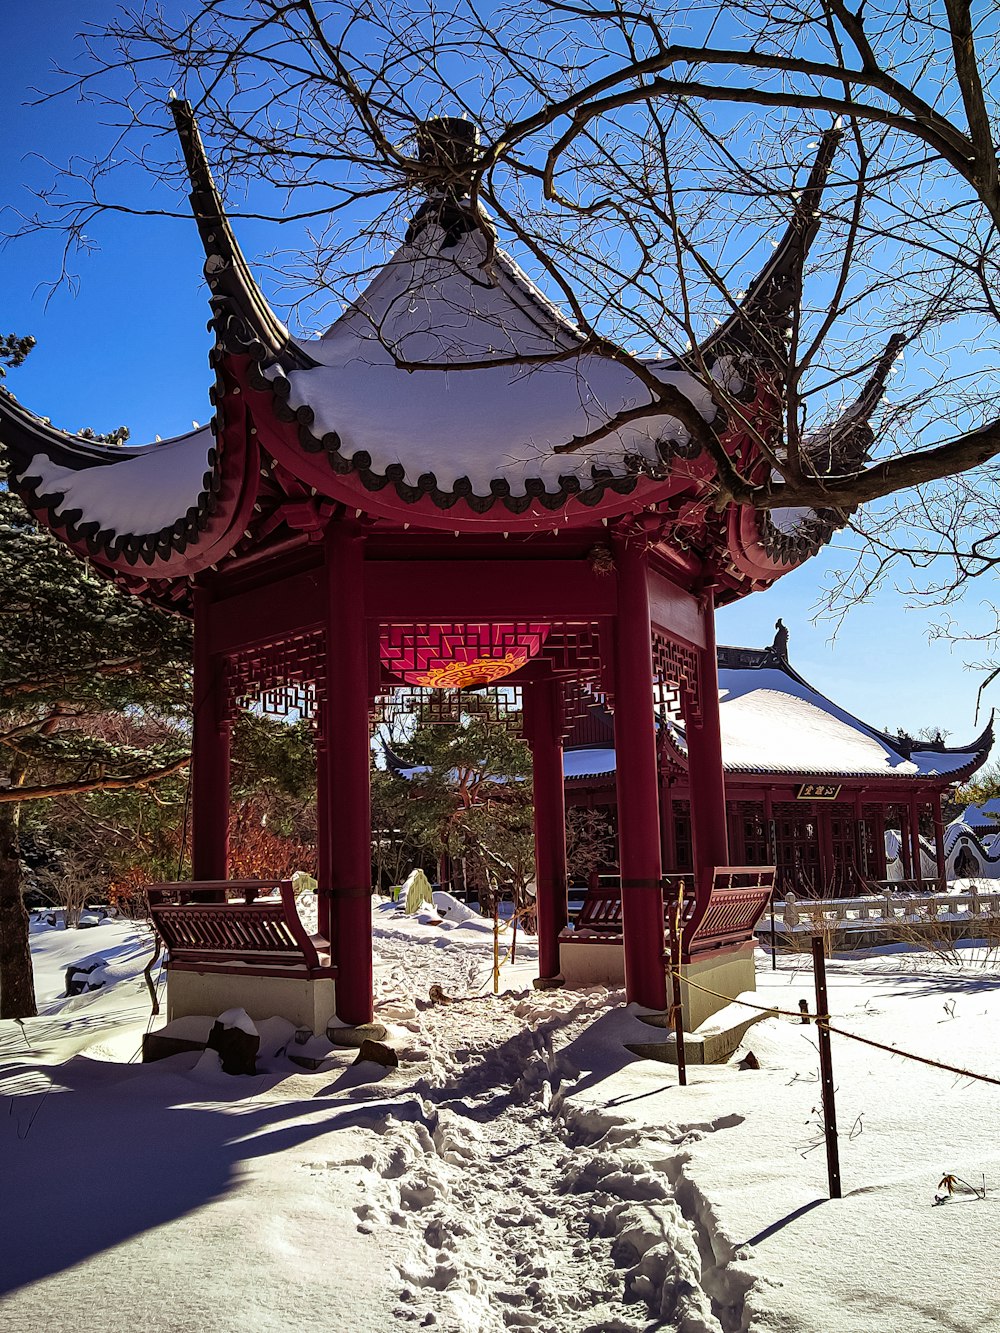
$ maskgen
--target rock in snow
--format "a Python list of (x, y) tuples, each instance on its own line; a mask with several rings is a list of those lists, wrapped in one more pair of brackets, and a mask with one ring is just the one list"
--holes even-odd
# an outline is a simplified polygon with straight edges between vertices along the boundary
[(234, 1075), (256, 1074), (256, 1060), (260, 1045), (260, 1036), (251, 1019), (242, 1009), (231, 1009), (222, 1014), (213, 1025), (208, 1038), (208, 1048), (218, 1053), (224, 1073)]

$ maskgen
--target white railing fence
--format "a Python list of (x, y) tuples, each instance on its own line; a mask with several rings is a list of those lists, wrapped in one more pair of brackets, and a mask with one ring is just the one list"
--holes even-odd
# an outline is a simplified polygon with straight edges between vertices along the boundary
[[(966, 892), (914, 894), (887, 893), (877, 896), (829, 899), (797, 898), (793, 892), (775, 900), (775, 927), (780, 932), (807, 933), (819, 930), (861, 931), (938, 923), (954, 927), (970, 925), (974, 922), (994, 922), (1000, 929), (1000, 884), (993, 880), (989, 890), (972, 887)], [(765, 917), (758, 929), (770, 923)]]

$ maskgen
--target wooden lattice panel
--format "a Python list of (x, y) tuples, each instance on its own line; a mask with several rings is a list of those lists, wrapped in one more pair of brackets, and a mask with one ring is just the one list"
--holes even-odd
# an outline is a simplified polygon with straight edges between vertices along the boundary
[(325, 693), (326, 666), (325, 659), (325, 636), (321, 629), (290, 636), (274, 643), (240, 651), (226, 657), (226, 679), (229, 716), (237, 709), (255, 707), (272, 717), (286, 718), (299, 715), (315, 723), (319, 704)]
[(682, 714), (687, 721), (699, 722), (701, 717), (701, 696), (700, 673), (697, 650), (654, 631), (652, 638), (654, 685), (657, 705), (670, 716)]
[(601, 638), (598, 625), (592, 622), (574, 623), (559, 622), (552, 624), (541, 654), (558, 672), (571, 672), (580, 677), (598, 676), (601, 669)]
[(450, 690), (402, 686), (382, 693), (376, 701), (376, 717), (390, 706), (411, 713), (423, 723), (430, 725), (459, 725), (464, 717), (472, 717), (492, 724), (505, 726), (512, 730), (521, 730), (523, 704), (521, 687), (514, 684), (505, 684), (497, 688), (480, 691)]

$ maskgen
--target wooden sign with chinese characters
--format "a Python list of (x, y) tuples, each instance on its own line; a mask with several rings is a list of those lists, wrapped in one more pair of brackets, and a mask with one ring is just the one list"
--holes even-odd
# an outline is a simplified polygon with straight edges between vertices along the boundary
[(799, 786), (796, 799), (836, 800), (841, 789), (839, 784), (805, 783)]

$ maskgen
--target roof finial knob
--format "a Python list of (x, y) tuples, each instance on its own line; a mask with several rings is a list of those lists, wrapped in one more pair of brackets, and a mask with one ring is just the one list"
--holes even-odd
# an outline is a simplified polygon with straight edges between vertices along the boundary
[(428, 193), (445, 193), (455, 198), (469, 193), (479, 147), (479, 132), (474, 122), (456, 117), (440, 116), (423, 121), (417, 128), (416, 137), (421, 174), (425, 179)]

